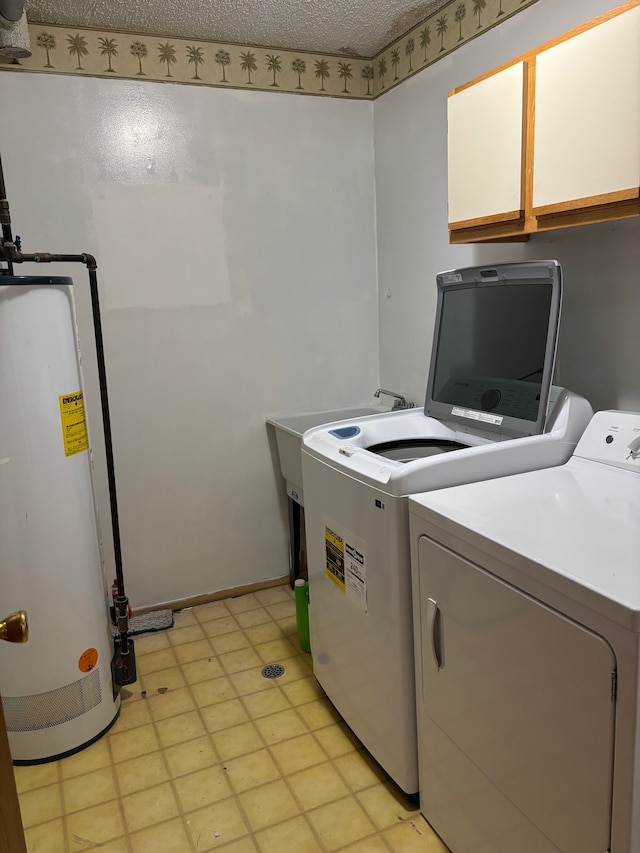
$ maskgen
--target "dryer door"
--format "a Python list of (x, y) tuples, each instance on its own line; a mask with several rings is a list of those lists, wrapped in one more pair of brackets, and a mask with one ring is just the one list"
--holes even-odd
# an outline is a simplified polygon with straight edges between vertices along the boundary
[(612, 674), (617, 665), (610, 645), (601, 637), (528, 596), (423, 535), (419, 542), (420, 649), (422, 676), (419, 722), (421, 796), (425, 815), (449, 846), (460, 853), (516, 851), (520, 853), (603, 853), (610, 845), (611, 803), (615, 703), (612, 699)]

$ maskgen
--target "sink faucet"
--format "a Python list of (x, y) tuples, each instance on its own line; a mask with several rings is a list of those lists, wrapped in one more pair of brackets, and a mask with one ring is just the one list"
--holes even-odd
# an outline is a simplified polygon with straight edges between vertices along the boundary
[(382, 388), (378, 388), (374, 395), (377, 399), (382, 394), (395, 398), (392, 406), (392, 410), (396, 410), (413, 408), (415, 404), (407, 401), (404, 396), (395, 392), (389, 391)]

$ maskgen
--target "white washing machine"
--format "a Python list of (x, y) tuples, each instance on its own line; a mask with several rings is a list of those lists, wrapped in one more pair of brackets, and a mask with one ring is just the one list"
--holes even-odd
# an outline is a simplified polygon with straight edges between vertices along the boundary
[(640, 620), (640, 414), (607, 411), (596, 413), (569, 462), (560, 467), (512, 476), (493, 483), (475, 483), (410, 498), (421, 808), (426, 818), (454, 853), (633, 853), (640, 850), (640, 763), (639, 710)]
[(311, 429), (303, 435), (303, 467), (310, 602), (311, 651), (317, 679), (348, 725), (400, 788), (410, 794), (418, 791), (418, 775), (411, 588), (408, 495), (565, 463), (593, 413), (586, 400), (566, 390), (551, 387), (561, 296), (561, 270), (554, 260), (454, 271), (438, 275), (436, 327), (424, 409), (370, 416)]

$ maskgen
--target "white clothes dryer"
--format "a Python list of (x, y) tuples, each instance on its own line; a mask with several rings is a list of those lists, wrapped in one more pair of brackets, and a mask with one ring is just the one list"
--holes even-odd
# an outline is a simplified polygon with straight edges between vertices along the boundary
[(425, 408), (365, 417), (311, 429), (304, 434), (302, 455), (310, 602), (309, 619), (314, 673), (325, 692), (358, 738), (402, 790), (410, 794), (418, 791), (418, 772), (412, 618), (408, 495), (563, 464), (570, 457), (593, 412), (586, 399), (563, 389), (551, 387), (560, 305), (561, 275), (557, 262), (545, 261), (455, 271), (439, 274), (436, 325)]
[(640, 850), (640, 708), (640, 414), (606, 411), (595, 414), (570, 460), (563, 466), (512, 476), (493, 483), (474, 483), (410, 498), (410, 512), (418, 717), (421, 809), (426, 818), (454, 853), (629, 853)]

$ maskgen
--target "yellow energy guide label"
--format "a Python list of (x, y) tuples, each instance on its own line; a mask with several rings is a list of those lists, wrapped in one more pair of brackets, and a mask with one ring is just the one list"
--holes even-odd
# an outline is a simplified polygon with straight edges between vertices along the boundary
[(325, 576), (335, 584), (357, 608), (367, 613), (367, 574), (365, 554), (363, 543), (350, 533), (342, 530), (342, 535), (329, 526), (325, 524)]
[(325, 552), (326, 562), (325, 575), (344, 592), (345, 588), (344, 577), (344, 541), (342, 537), (327, 526), (325, 526)]
[(65, 456), (71, 456), (88, 449), (88, 436), (85, 415), (83, 392), (79, 391), (71, 394), (59, 396), (62, 432)]

